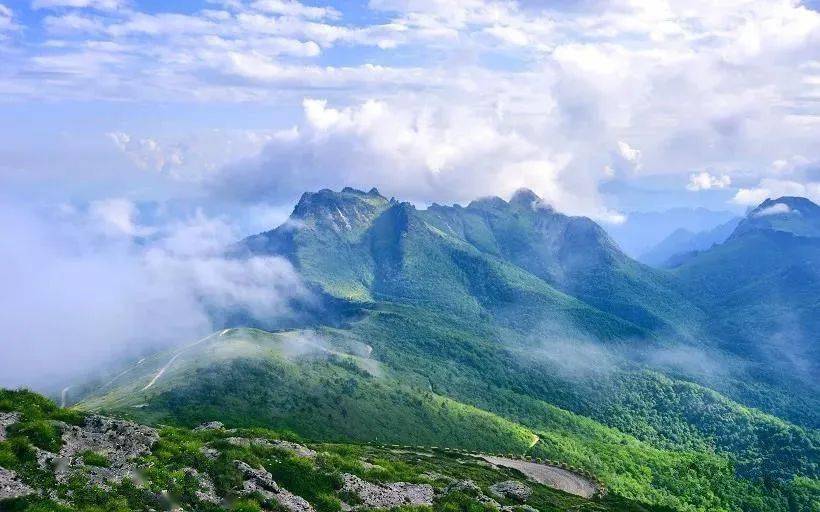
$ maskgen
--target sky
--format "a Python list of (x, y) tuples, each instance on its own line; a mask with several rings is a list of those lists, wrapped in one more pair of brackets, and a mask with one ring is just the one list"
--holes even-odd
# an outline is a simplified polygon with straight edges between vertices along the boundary
[[(191, 320), (174, 330), (142, 335), (153, 340), (197, 335), (210, 329), (203, 294), (263, 315), (287, 314), (289, 297), (262, 293), (257, 279), (276, 279), (303, 299), (298, 278), (283, 260), (260, 261), (251, 269), (236, 269), (218, 258), (215, 246), (282, 223), (303, 191), (352, 186), (424, 205), (462, 203), (487, 194), (508, 197), (519, 187), (530, 187), (557, 210), (591, 217), (609, 227), (629, 222), (630, 214), (684, 207), (742, 212), (769, 197), (797, 195), (820, 199), (820, 1), (777, 0), (665, 1), (319, 0), (0, 0), (0, 227), (4, 232), (5, 283), (0, 300), (0, 326), (14, 325), (19, 337), (36, 328), (53, 334), (43, 350), (60, 350), (62, 338), (93, 338), (95, 350), (111, 351), (133, 342), (135, 328), (165, 317)], [(128, 318), (89, 332), (76, 318)], [(174, 291), (172, 301), (145, 289)], [(23, 359), (6, 358), (7, 373)], [(48, 326), (36, 323), (43, 315), (53, 319)]]
[[(633, 211), (651, 211), (677, 205), (741, 210), (770, 196), (789, 194), (820, 198), (820, 154), (820, 15), (815, 4), (787, 0), (665, 1), (587, 1), (391, 0), (308, 2), (289, 0), (0, 0), (0, 184), (6, 195), (31, 202), (79, 204), (114, 198), (136, 202), (185, 202), (232, 214), (254, 210), (253, 218), (281, 219), (302, 191), (348, 185), (381, 191), (419, 204), (465, 202), (482, 195), (508, 195), (521, 186), (530, 187), (559, 209), (616, 224)], [(246, 231), (263, 227), (259, 222), (244, 222)]]

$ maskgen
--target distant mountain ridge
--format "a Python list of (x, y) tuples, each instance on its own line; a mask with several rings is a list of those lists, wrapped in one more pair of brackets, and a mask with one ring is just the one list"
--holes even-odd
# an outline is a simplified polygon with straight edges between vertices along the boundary
[(819, 386), (816, 377), (820, 367), (820, 207), (805, 198), (784, 197), (777, 199), (768, 199), (748, 214), (724, 243), (689, 257), (674, 271), (690, 298), (712, 313), (711, 329), (723, 339), (725, 348), (748, 355), (788, 375), (803, 379), (813, 391), (807, 394), (816, 398)]
[(681, 336), (690, 336), (689, 326), (702, 314), (674, 290), (674, 285), (665, 275), (643, 266), (623, 254), (606, 232), (589, 218), (565, 216), (543, 205), (541, 199), (530, 190), (519, 190), (509, 202), (497, 197), (475, 200), (466, 207), (433, 205), (426, 210), (418, 210), (411, 204), (386, 199), (373, 190), (368, 193), (348, 188), (337, 193), (327, 190), (303, 195), (288, 221), (280, 228), (247, 239), (243, 245), (252, 254), (286, 254), (308, 280), (316, 283), (329, 294), (342, 298), (367, 301), (386, 296), (397, 300), (432, 301), (443, 307), (454, 308), (477, 315), (512, 301), (522, 305), (524, 294), (555, 305), (592, 308), (603, 318), (611, 314), (621, 319), (621, 329), (629, 336), (638, 335), (638, 330), (664, 329)]
[(742, 217), (738, 217), (705, 231), (694, 232), (683, 228), (679, 228), (645, 253), (641, 254), (637, 259), (644, 263), (655, 267), (672, 268), (679, 265), (681, 261), (693, 254), (710, 248), (727, 240), (735, 230), (741, 221)]

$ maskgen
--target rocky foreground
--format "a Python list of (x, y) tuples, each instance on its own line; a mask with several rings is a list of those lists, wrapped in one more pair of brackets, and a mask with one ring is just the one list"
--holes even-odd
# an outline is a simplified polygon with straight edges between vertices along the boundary
[(116, 418), (99, 415), (85, 415), (57, 408), (37, 395), (0, 391), (14, 400), (0, 400), (0, 408), (10, 409), (19, 400), (19, 410), (0, 411), (0, 510), (70, 510), (219, 511), (232, 510), (300, 512), (327, 512), (361, 510), (384, 510), (421, 507), (436, 510), (555, 510), (552, 505), (572, 505), (578, 510), (609, 510), (604, 505), (555, 491), (517, 471), (470, 455), (434, 450), (330, 444), (309, 444), (262, 429), (230, 429), (214, 421), (192, 430), (167, 427), (155, 428)]

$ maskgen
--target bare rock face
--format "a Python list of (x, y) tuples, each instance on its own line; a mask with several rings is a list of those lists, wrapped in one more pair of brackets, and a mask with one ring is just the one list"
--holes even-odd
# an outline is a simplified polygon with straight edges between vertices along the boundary
[(0, 500), (7, 499), (16, 498), (33, 494), (35, 491), (29, 486), (17, 479), (16, 472), (0, 467)]
[(498, 497), (507, 497), (522, 502), (526, 501), (532, 493), (532, 489), (524, 484), (514, 480), (510, 480), (508, 481), (500, 482), (495, 484), (490, 487), (490, 492)]
[[(85, 426), (63, 425), (63, 446), (58, 454), (56, 473), (58, 480), (64, 480), (72, 469), (83, 466), (93, 483), (102, 484), (108, 481), (120, 481), (124, 478), (131, 476), (136, 468), (133, 459), (150, 453), (151, 448), (160, 438), (155, 429), (127, 421), (95, 415), (87, 417)], [(81, 455), (89, 450), (104, 456), (108, 462), (107, 467), (85, 466)]]
[(195, 431), (216, 430), (220, 430), (224, 428), (224, 423), (217, 421), (213, 421), (211, 422), (203, 423), (194, 429)]
[(481, 488), (472, 480), (460, 480), (452, 483), (447, 486), (444, 491), (444, 495), (456, 492), (461, 492), (474, 498), (481, 503), (496, 508), (500, 508), (501, 506), (496, 500), (484, 494)]
[(239, 470), (243, 473), (245, 479), (242, 486), (247, 494), (258, 493), (266, 499), (276, 501), (281, 507), (290, 512), (313, 512), (314, 510), (310, 504), (302, 498), (278, 486), (269, 472), (261, 468), (256, 469), (244, 462), (237, 460), (233, 462)]
[(0, 413), (0, 441), (6, 440), (7, 436), (6, 429), (10, 426), (20, 421), (21, 417), (21, 414), (17, 412), (8, 412), (6, 413)]
[(431, 506), (434, 498), (434, 489), (428, 484), (413, 484), (402, 482), (393, 483), (385, 485), (379, 485), (367, 482), (352, 474), (344, 474), (342, 491), (354, 494), (361, 500), (364, 508), (390, 509), (404, 505)]
[(290, 452), (299, 457), (314, 459), (317, 455), (317, 452), (300, 444), (282, 440), (276, 440), (271, 442), (274, 447)]
[(224, 440), (237, 446), (248, 447), (252, 445), (270, 447), (290, 452), (297, 456), (307, 458), (316, 458), (317, 452), (297, 443), (281, 440), (271, 440), (260, 438), (251, 438), (231, 437)]
[(194, 479), (198, 484), (199, 489), (195, 493), (198, 500), (214, 504), (218, 504), (222, 501), (216, 493), (214, 485), (209, 476), (201, 473), (193, 468), (185, 468), (184, 473)]
[(218, 458), (220, 454), (219, 450), (204, 446), (199, 449), (199, 450), (205, 457), (211, 460), (214, 460)]

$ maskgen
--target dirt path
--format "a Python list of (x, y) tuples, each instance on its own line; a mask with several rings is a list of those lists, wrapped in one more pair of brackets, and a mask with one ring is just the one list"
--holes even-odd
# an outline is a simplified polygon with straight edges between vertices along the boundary
[(537, 463), (495, 456), (480, 455), (479, 457), (494, 465), (516, 469), (532, 480), (550, 487), (559, 490), (588, 499), (593, 497), (598, 491), (597, 485), (590, 480), (574, 473), (560, 468)]
[(158, 371), (147, 385), (140, 390), (145, 391), (151, 388), (180, 355), (191, 348), (206, 341), (211, 338), (217, 335), (222, 336), (231, 329), (225, 329), (218, 333), (215, 332), (178, 350), (162, 368)]
[(67, 400), (67, 396), (68, 392), (71, 387), (72, 386), (67, 386), (61, 390), (61, 408), (66, 408)]

